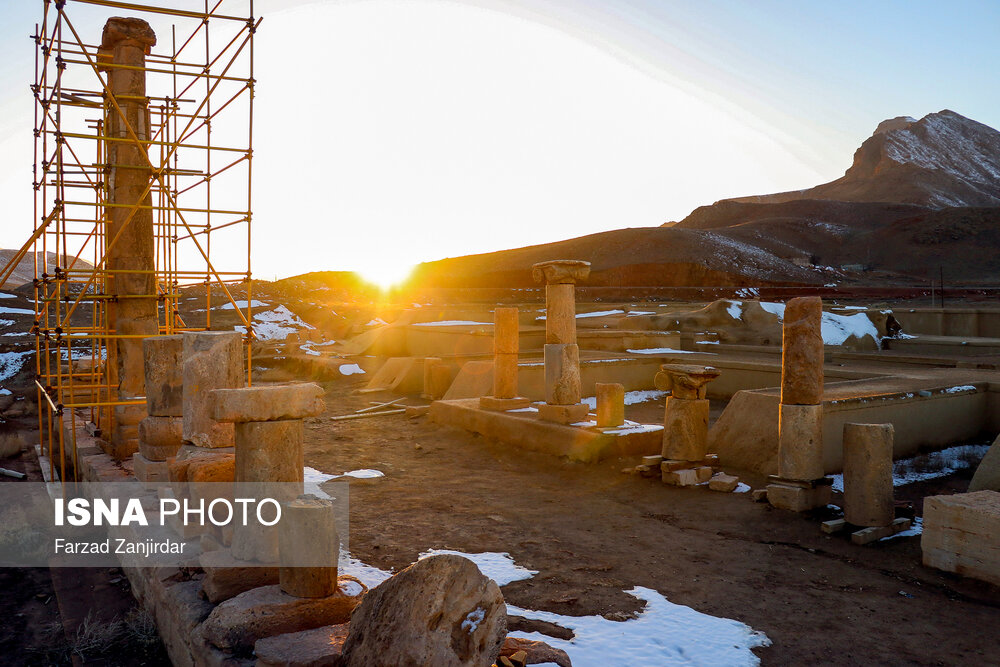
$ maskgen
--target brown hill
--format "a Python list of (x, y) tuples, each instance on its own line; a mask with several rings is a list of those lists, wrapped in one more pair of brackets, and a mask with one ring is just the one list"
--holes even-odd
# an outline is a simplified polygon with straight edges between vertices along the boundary
[[(46, 253), (43, 261), (42, 252), (26, 254), (18, 264), (7, 280), (0, 287), (7, 289), (14, 289), (25, 284), (31, 283), (35, 276), (35, 260), (37, 255), (39, 269), (52, 274), (57, 266), (66, 267), (66, 256), (62, 256), (63, 262), (58, 261), (60, 256), (53, 252)], [(0, 273), (4, 270), (17, 253), (14, 249), (0, 249)], [(89, 268), (93, 265), (82, 260), (78, 260), (77, 266), (83, 268)]]

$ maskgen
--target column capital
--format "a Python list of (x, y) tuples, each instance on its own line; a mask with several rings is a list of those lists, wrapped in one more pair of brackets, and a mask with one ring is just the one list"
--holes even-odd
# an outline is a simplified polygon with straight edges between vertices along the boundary
[(537, 263), (532, 266), (532, 274), (535, 282), (544, 282), (548, 284), (572, 284), (584, 280), (589, 276), (591, 263), (586, 261), (578, 260), (551, 260), (544, 262)]
[(705, 398), (706, 385), (722, 373), (718, 370), (709, 366), (674, 364), (664, 364), (654, 380), (655, 385), (659, 390), (671, 391), (674, 398), (693, 399)]
[(136, 18), (112, 17), (106, 22), (102, 36), (101, 49), (111, 49), (123, 43), (143, 49), (146, 55), (150, 54), (151, 47), (156, 44), (156, 36), (150, 25), (146, 21)]

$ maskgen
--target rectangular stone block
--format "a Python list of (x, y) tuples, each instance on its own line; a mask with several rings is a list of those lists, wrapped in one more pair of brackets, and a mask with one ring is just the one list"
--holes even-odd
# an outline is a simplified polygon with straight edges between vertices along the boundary
[(714, 475), (713, 475), (709, 481), (709, 489), (714, 491), (725, 492), (730, 492), (734, 491), (739, 483), (739, 478), (735, 476), (724, 474), (726, 473), (719, 473)]
[(183, 335), (178, 335), (149, 337), (143, 340), (144, 374), (145, 378), (147, 410), (151, 416), (180, 417), (183, 413)]
[(844, 508), (846, 521), (857, 526), (889, 526), (895, 518), (892, 466), (893, 448), (893, 424), (859, 424), (849, 423), (844, 425), (843, 447)]
[(218, 549), (200, 554), (199, 562), (206, 575), (202, 581), (202, 589), (206, 598), (214, 604), (220, 603), (244, 592), (263, 586), (273, 585), (278, 582), (279, 574), (277, 567), (256, 565), (236, 559), (227, 549)]
[(825, 485), (808, 488), (777, 483), (767, 485), (767, 500), (773, 507), (798, 512), (802, 512), (825, 506), (831, 501), (832, 486)]
[(163, 461), (175, 456), (182, 444), (183, 422), (182, 417), (166, 416), (147, 416), (138, 424), (139, 452), (148, 459), (154, 461)]
[(623, 385), (618, 383), (595, 383), (597, 426), (604, 428), (616, 427), (625, 423), (625, 404), (624, 400), (625, 394)]
[(321, 387), (314, 383), (294, 383), (248, 387), (216, 389), (208, 392), (208, 398), (212, 405), (212, 418), (218, 422), (261, 422), (291, 420), (296, 420), (320, 415), (325, 409), (324, 393)]
[(519, 332), (518, 307), (497, 307), (494, 312), (494, 355), (509, 354), (517, 355), (519, 351)]
[(522, 397), (506, 398), (499, 398), (492, 396), (484, 396), (479, 399), (480, 408), (484, 410), (496, 411), (500, 412), (528, 407), (530, 404), (530, 399)]
[(661, 471), (661, 479), (663, 483), (675, 486), (693, 486), (699, 484), (698, 475), (694, 469), (689, 468), (673, 471)]
[(852, 543), (859, 545), (864, 545), (869, 544), (903, 531), (909, 529), (911, 525), (911, 520), (907, 518), (900, 518), (892, 521), (889, 525), (868, 527), (852, 533), (851, 537)]
[(586, 420), (589, 413), (589, 406), (584, 403), (579, 403), (575, 405), (556, 405), (542, 404), (538, 405), (538, 418), (542, 420), (563, 424), (572, 424)]
[(666, 398), (662, 454), (664, 459), (702, 462), (706, 456), (710, 404), (708, 399), (684, 399), (670, 397)]
[(779, 476), (789, 479), (811, 480), (823, 477), (825, 472), (823, 461), (823, 405), (789, 405), (781, 404), (779, 408), (779, 441), (778, 445), (779, 461)]
[(579, 363), (579, 346), (574, 344), (545, 344), (544, 349), (544, 367), (546, 398), (546, 403), (553, 405), (571, 405), (580, 403), (581, 397), (581, 383)]
[(148, 486), (159, 484), (166, 484), (169, 480), (169, 464), (170, 460), (156, 461), (151, 461), (141, 454), (137, 452), (133, 457), (133, 468), (136, 479)]
[(338, 579), (338, 561), (340, 550), (340, 540), (336, 527), (332, 501), (308, 496), (302, 496), (283, 505), (282, 518), (279, 524), (279, 581), (281, 590), (293, 596), (307, 598), (322, 598), (332, 595), (337, 591)]
[(242, 387), (244, 383), (242, 337), (239, 332), (187, 332), (183, 334), (184, 353), (183, 370), (183, 440), (201, 447), (228, 447), (234, 445), (232, 424), (217, 422), (213, 417), (209, 394), (212, 390)]
[(970, 493), (927, 497), (924, 502), (923, 532), (921, 542), (924, 564), (954, 573), (1000, 585), (1000, 492), (984, 490)]

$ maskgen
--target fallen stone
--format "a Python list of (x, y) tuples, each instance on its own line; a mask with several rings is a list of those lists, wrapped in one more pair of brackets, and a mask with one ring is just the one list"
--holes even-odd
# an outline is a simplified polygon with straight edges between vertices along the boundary
[(410, 418), (414, 418), (424, 416), (429, 412), (430, 406), (406, 406), (405, 411), (405, 416)]
[(758, 489), (753, 489), (751, 493), (752, 500), (755, 502), (767, 502), (767, 488), (760, 488)]
[(481, 409), (493, 411), (504, 411), (528, 407), (531, 403), (530, 399), (524, 397), (498, 398), (494, 396), (484, 396), (479, 399)]
[(675, 486), (693, 486), (698, 484), (698, 477), (695, 470), (689, 468), (673, 471), (662, 471), (661, 478), (664, 483)]
[(643, 456), (641, 461), (642, 465), (650, 466), (658, 469), (663, 461), (663, 457), (660, 455), (653, 455), (651, 456)]
[(707, 466), (699, 466), (694, 469), (698, 483), (702, 483), (709, 482), (713, 475), (714, 471), (711, 467)]
[(709, 481), (709, 489), (714, 491), (725, 492), (733, 492), (739, 484), (739, 478), (734, 476), (723, 473), (714, 474)]
[(257, 658), (257, 667), (335, 667), (341, 665), (341, 652), (350, 627), (348, 623), (334, 625), (330, 625), (303, 631), (279, 635), (258, 640), (254, 646), (254, 653)]
[(552, 663), (562, 667), (572, 667), (571, 661), (567, 653), (561, 649), (557, 649), (543, 642), (515, 637), (506, 637), (499, 656), (508, 657), (520, 652), (525, 652), (524, 664), (531, 664)]
[[(202, 625), (202, 634), (207, 641), (220, 649), (237, 652), (251, 650), (257, 641), (267, 637), (310, 629), (326, 625), (335, 625), (349, 622), (352, 612), (361, 600), (366, 589), (362, 584), (352, 577), (342, 576), (338, 594), (325, 598), (299, 598), (286, 594), (276, 585), (266, 586), (250, 590), (223, 602), (216, 607)], [(346, 594), (344, 590), (350, 590), (353, 595)]]
[(498, 658), (507, 629), (505, 604), (497, 584), (483, 575), (472, 561), (456, 555), (437, 555), (420, 560), (370, 591), (352, 615), (350, 632), (342, 650), (346, 667), (394, 667), (406, 665), (476, 666), (493, 664)]
[(783, 483), (772, 483), (767, 486), (767, 499), (773, 507), (798, 512), (806, 511), (829, 504), (831, 497), (832, 487), (828, 485), (822, 485), (809, 488)]
[(216, 389), (209, 392), (209, 399), (212, 404), (212, 416), (218, 422), (255, 422), (293, 420), (317, 416), (323, 413), (325, 406), (322, 387), (313, 383), (297, 383), (293, 384), (268, 385), (230, 389)]

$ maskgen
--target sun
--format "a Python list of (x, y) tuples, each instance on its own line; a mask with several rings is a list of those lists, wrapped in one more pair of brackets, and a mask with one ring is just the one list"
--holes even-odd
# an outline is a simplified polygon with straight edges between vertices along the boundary
[(398, 263), (386, 263), (372, 266), (367, 266), (357, 272), (365, 280), (376, 285), (384, 290), (388, 290), (402, 284), (409, 278), (413, 271), (415, 265), (409, 265)]

